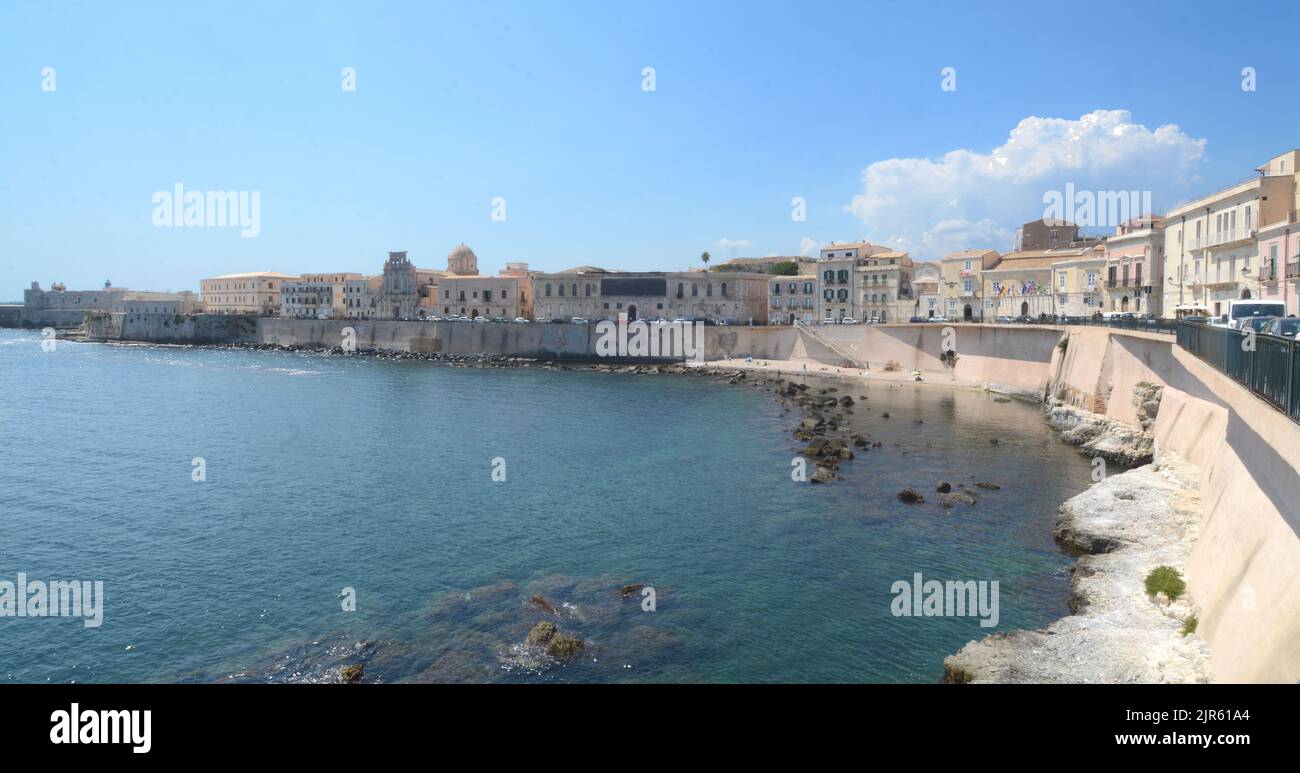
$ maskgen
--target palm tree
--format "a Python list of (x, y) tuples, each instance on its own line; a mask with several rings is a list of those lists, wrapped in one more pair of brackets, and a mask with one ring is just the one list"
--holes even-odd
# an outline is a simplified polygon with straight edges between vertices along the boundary
[(701, 259), (704, 264), (706, 273), (711, 256), (708, 251), (704, 251), (701, 256)]

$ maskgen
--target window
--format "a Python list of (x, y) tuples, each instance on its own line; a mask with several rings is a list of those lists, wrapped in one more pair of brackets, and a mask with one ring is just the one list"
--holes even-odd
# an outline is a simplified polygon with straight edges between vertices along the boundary
[(972, 279), (968, 278), (964, 280), (964, 291), (968, 293), (972, 292), (973, 286)]
[(721, 296), (726, 297), (727, 295), (727, 286), (724, 281), (720, 286), (720, 292)]
[(780, 283), (774, 283), (772, 286), (773, 295), (781, 295), (781, 287)]
[(1063, 272), (1058, 272), (1058, 287), (1063, 291), (1066, 287), (1066, 281), (1067, 277), (1066, 273), (1062, 271)]
[(823, 273), (823, 281), (827, 283), (833, 282), (833, 271), (828, 270)]
[(552, 297), (552, 286), (549, 282), (545, 286), (545, 297)]
[(698, 297), (698, 285), (693, 283), (692, 286), (692, 294), (691, 292), (692, 297)]
[(968, 271), (972, 269), (973, 262), (970, 260), (966, 260), (964, 263), (964, 269)]
[(1089, 271), (1087, 274), (1087, 288), (1091, 290), (1095, 289), (1097, 283), (1098, 275), (1096, 271)]

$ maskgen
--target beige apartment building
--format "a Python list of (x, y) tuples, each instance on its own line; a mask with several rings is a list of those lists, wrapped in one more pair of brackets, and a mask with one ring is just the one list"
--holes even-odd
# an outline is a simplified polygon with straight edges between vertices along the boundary
[(1053, 290), (1056, 296), (1055, 314), (1076, 317), (1091, 316), (1102, 310), (1105, 304), (1105, 290), (1102, 278), (1108, 260), (1104, 248), (1099, 246), (1084, 251), (1080, 257), (1061, 260), (1053, 265)]
[(348, 319), (365, 320), (371, 320), (376, 319), (380, 292), (382, 288), (383, 275), (378, 275), (346, 280), (343, 287), (344, 307), (344, 317)]
[(280, 314), (281, 287), (284, 282), (299, 280), (298, 276), (269, 271), (231, 274), (205, 279), (200, 282), (203, 307), (206, 313), (225, 314), (246, 314), (260, 316), (276, 316)]
[(556, 274), (537, 273), (532, 276), (535, 316), (540, 321), (581, 317), (589, 321), (618, 319), (620, 314), (627, 314), (628, 320), (677, 319), (720, 321), (730, 324), (762, 324), (768, 319), (767, 294), (770, 275), (739, 271), (703, 272), (617, 272), (585, 266)]
[(817, 320), (833, 319), (837, 321), (847, 318), (859, 319), (861, 312), (859, 305), (860, 298), (856, 273), (859, 260), (875, 253), (889, 252), (888, 248), (865, 241), (845, 243), (833, 243), (821, 249), (816, 266), (820, 293)]
[(1276, 157), (1257, 170), (1256, 176), (1170, 210), (1165, 217), (1164, 316), (1223, 315), (1232, 300), (1255, 298), (1279, 292), (1272, 280), (1262, 280), (1258, 228), (1292, 219), (1297, 208), (1296, 165), (1300, 152), (1294, 150)]
[(448, 274), (438, 280), (436, 298), (431, 313), (436, 316), (499, 317), (511, 320), (518, 318), (532, 318), (531, 283), (527, 263), (510, 263), (496, 276), (461, 276)]
[(860, 288), (860, 311), (857, 316), (862, 321), (876, 321), (883, 323), (908, 321), (915, 309), (916, 299), (912, 284), (914, 268), (912, 260), (907, 252), (882, 252), (860, 259), (857, 269), (858, 284)]
[(1154, 215), (1144, 215), (1117, 226), (1114, 234), (1105, 243), (1106, 259), (1104, 312), (1131, 312), (1136, 314), (1162, 316), (1164, 296), (1163, 280), (1164, 262), (1164, 219)]
[[(1071, 302), (1072, 288), (1079, 287), (1074, 293), (1075, 308), (1086, 309), (1087, 296), (1092, 295), (1095, 304), (1100, 302), (1099, 290), (1087, 291), (1088, 272), (1094, 272), (1098, 278), (1105, 263), (1104, 247), (1099, 242), (1084, 246), (1059, 249), (1013, 252), (1003, 256), (995, 267), (982, 272), (982, 294), (984, 298), (985, 319), (1050, 316), (1066, 313), (1063, 308)], [(1057, 264), (1065, 264), (1061, 277), (1056, 272)], [(1072, 277), (1083, 280), (1075, 283)]]
[(769, 324), (780, 325), (793, 324), (797, 321), (807, 324), (816, 323), (818, 288), (817, 277), (813, 274), (791, 276), (770, 276), (768, 280), (769, 312), (768, 318)]
[(346, 287), (348, 282), (365, 279), (362, 275), (357, 273), (338, 272), (332, 273), (304, 274), (299, 279), (282, 283), (281, 288), (280, 316), (291, 318), (309, 318), (330, 319), (346, 317)]
[(942, 297), (943, 316), (950, 320), (973, 321), (983, 319), (985, 311), (982, 276), (983, 272), (997, 265), (1000, 258), (997, 251), (989, 249), (972, 249), (950, 253), (942, 258), (939, 290)]

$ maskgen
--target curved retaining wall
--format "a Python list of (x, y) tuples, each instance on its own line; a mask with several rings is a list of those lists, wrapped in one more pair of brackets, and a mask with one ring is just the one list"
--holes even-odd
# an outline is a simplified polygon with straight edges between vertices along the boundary
[[(1232, 380), (1177, 346), (1172, 336), (1094, 327), (1056, 326), (910, 324), (906, 325), (825, 327), (819, 331), (876, 369), (893, 359), (904, 370), (921, 370), (926, 381), (1004, 388), (1042, 395), (1049, 393), (1067, 402), (1134, 426), (1138, 424), (1133, 388), (1142, 381), (1165, 386), (1157, 420), (1152, 428), (1158, 450), (1171, 449), (1199, 467), (1203, 510), (1198, 537), (1185, 570), (1192, 595), (1201, 610), (1198, 632), (1210, 645), (1215, 680), (1230, 682), (1300, 682), (1300, 426)], [(709, 338), (711, 359), (811, 357), (833, 365), (844, 359), (800, 331), (784, 328), (728, 330)], [(951, 327), (958, 357), (952, 368), (938, 359), (946, 327)]]

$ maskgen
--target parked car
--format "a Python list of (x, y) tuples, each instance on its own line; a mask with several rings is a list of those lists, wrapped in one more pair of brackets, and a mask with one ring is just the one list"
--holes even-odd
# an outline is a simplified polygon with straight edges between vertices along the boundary
[(1228, 326), (1236, 329), (1240, 329), (1245, 320), (1251, 317), (1262, 316), (1284, 317), (1286, 312), (1283, 301), (1234, 300), (1229, 302), (1228, 311), (1226, 316)]
[(1264, 332), (1268, 335), (1300, 339), (1300, 317), (1274, 317), (1270, 322)]
[(689, 324), (690, 320), (683, 318), (679, 317), (672, 320), (672, 324)]
[(425, 318), (425, 321), (430, 322), (439, 322), (443, 321), (441, 316), (431, 316)]
[(1252, 329), (1257, 333), (1264, 333), (1270, 324), (1279, 317), (1273, 316), (1256, 316), (1245, 319), (1242, 328), (1243, 330), (1248, 327)]
[(521, 317), (514, 318), (514, 323), (519, 324), (529, 324), (529, 320), (525, 318)]
[(847, 317), (842, 320), (841, 324), (848, 325), (854, 325), (859, 324), (858, 320), (851, 317)]
[(577, 317), (573, 317), (571, 321), (573, 325), (574, 324), (581, 325), (585, 325), (589, 323), (585, 318)]
[(832, 318), (827, 317), (822, 320), (822, 324), (829, 325), (836, 324), (836, 321)]
[(476, 323), (483, 323), (488, 322), (488, 319), (482, 316), (475, 316), (472, 321)]

